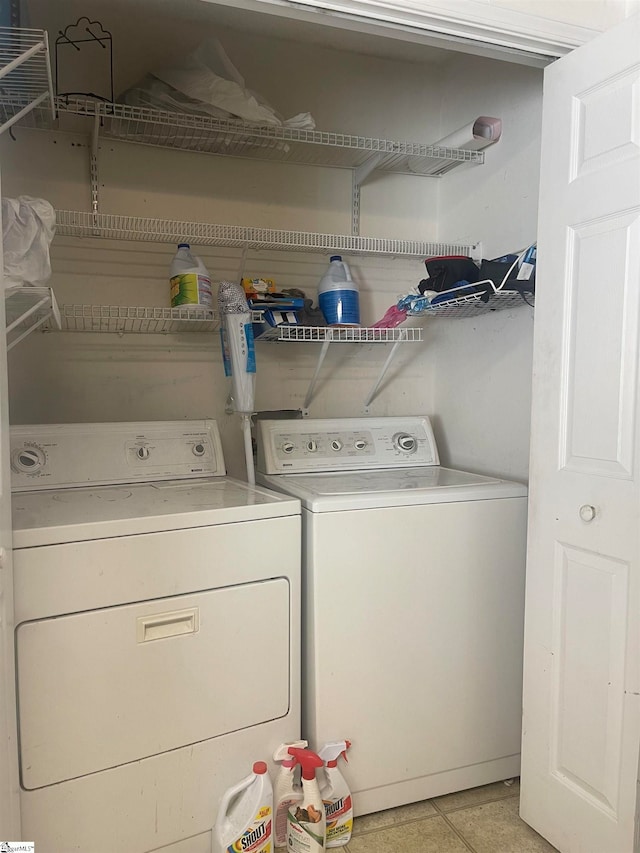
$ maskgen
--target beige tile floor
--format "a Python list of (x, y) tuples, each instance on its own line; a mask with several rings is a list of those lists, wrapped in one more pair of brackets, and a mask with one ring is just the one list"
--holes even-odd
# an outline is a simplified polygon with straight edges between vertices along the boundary
[(553, 847), (518, 817), (519, 785), (517, 780), (510, 785), (500, 782), (355, 819), (353, 837), (343, 851), (350, 853), (558, 853)]

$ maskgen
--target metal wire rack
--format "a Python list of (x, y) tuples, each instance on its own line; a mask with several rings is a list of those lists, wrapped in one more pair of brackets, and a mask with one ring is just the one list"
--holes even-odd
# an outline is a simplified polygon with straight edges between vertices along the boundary
[(420, 314), (421, 317), (441, 317), (459, 319), (478, 316), (497, 311), (516, 308), (526, 305), (535, 307), (535, 298), (533, 292), (523, 295), (516, 291), (498, 291), (490, 295), (488, 301), (482, 301), (482, 294), (474, 294), (458, 297), (449, 301), (431, 305)]
[(49, 119), (55, 118), (55, 109), (47, 33), (41, 30), (5, 27), (0, 27), (0, 133), (19, 121), (36, 108), (41, 107), (49, 99)]
[(430, 164), (442, 165), (443, 160), (453, 165), (484, 162), (484, 154), (480, 152), (434, 146), (408, 141), (396, 141), (332, 132), (313, 131), (279, 126), (255, 126), (238, 121), (164, 111), (85, 99), (58, 99), (58, 112), (80, 116), (101, 117), (101, 135), (113, 139), (146, 145), (223, 155), (329, 167), (354, 169), (376, 157), (375, 169), (412, 175), (428, 173)]
[(399, 328), (387, 329), (352, 327), (324, 327), (290, 326), (283, 325), (273, 328), (269, 327), (256, 339), (262, 341), (277, 341), (322, 343), (326, 341), (340, 343), (391, 343), (400, 341), (411, 342), (418, 342), (423, 340), (423, 330), (419, 328)]
[(187, 332), (212, 332), (220, 325), (213, 310), (195, 307), (183, 308), (165, 308), (66, 304), (62, 306), (60, 329), (64, 331), (116, 333), (140, 333), (157, 334)]
[(47, 287), (16, 286), (8, 288), (5, 292), (7, 350), (11, 349), (38, 328), (61, 328), (60, 315), (53, 291)]
[(473, 254), (475, 246), (449, 243), (412, 241), (292, 231), (167, 220), (109, 214), (96, 214), (87, 212), (59, 210), (56, 214), (56, 230), (58, 235), (171, 243), (187, 241), (194, 244), (245, 248), (329, 253), (342, 251), (354, 255), (383, 255), (422, 258), (434, 255), (459, 254)]

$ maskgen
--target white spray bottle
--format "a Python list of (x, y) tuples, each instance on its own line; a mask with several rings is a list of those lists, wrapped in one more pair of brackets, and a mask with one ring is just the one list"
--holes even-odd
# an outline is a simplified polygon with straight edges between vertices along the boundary
[(342, 756), (347, 761), (346, 751), (352, 746), (349, 740), (337, 742), (332, 742), (325, 744), (318, 754), (325, 763), (326, 784), (320, 786), (326, 813), (326, 848), (334, 848), (344, 846), (350, 841), (353, 829), (353, 808), (350, 790), (338, 766), (338, 759)]
[(309, 745), (305, 739), (297, 742), (281, 744), (274, 753), (273, 758), (275, 762), (281, 762), (281, 767), (274, 788), (274, 847), (282, 847), (286, 845), (288, 811), (291, 806), (302, 799), (302, 791), (301, 786), (295, 786), (295, 768), (297, 764), (296, 759), (289, 754), (289, 747), (304, 749)]
[(287, 824), (287, 850), (291, 853), (317, 853), (326, 849), (326, 820), (324, 807), (316, 775), (316, 769), (323, 766), (323, 760), (311, 750), (289, 747), (289, 754), (293, 756), (301, 767), (302, 797), (289, 808)]

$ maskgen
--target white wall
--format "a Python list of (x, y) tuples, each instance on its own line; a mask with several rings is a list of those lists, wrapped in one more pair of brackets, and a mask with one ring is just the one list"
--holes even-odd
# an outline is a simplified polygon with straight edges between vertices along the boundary
[[(363, 235), (424, 239), (484, 238), (496, 252), (514, 248), (531, 235), (537, 189), (536, 122), (539, 118), (540, 73), (471, 57), (465, 76), (453, 65), (395, 61), (213, 27), (248, 82), (285, 115), (309, 109), (322, 129), (431, 142), (478, 114), (493, 114), (532, 125), (533, 161), (516, 183), (524, 220), (518, 227), (506, 210), (486, 216), (487, 198), (497, 198), (496, 208), (507, 202), (502, 189), (510, 169), (525, 160), (515, 151), (524, 134), (510, 135), (487, 154), (487, 166), (437, 180), (382, 175), (363, 188)], [(221, 423), (230, 473), (242, 475), (242, 450), (236, 419), (225, 414), (226, 383), (222, 375), (217, 338), (206, 336), (110, 336), (67, 333), (33, 336), (11, 354), (11, 412), (14, 423), (214, 417)], [(512, 389), (529, 387), (531, 320), (529, 308), (475, 321), (430, 321), (423, 344), (406, 345), (371, 408), (371, 414), (437, 413), (438, 435), (446, 462), (521, 478), (526, 477), (528, 394), (514, 404)], [(351, 172), (216, 158), (102, 141), (101, 150), (102, 211), (279, 228), (350, 233)], [(52, 250), (54, 287), (60, 303), (167, 305), (170, 245), (56, 238)], [(207, 29), (182, 9), (180, 19), (159, 16), (143, 20), (123, 14), (132, 4), (49, 4), (32, 2), (32, 23), (56, 31), (80, 14), (97, 15), (114, 34), (116, 90), (136, 80), (147, 68), (198, 43)], [(5, 193), (42, 195), (59, 208), (88, 209), (88, 154), (84, 135), (17, 130), (17, 143), (4, 139), (1, 152)], [(329, 354), (310, 415), (356, 415), (388, 352), (387, 346), (338, 346)], [(318, 346), (258, 344), (257, 409), (301, 407), (318, 352)], [(420, 261), (349, 258), (361, 286), (362, 322), (372, 322), (426, 274)], [(328, 259), (322, 256), (256, 252), (248, 258), (246, 274), (274, 277), (280, 287), (301, 287), (311, 295)], [(237, 277), (240, 251), (197, 248), (215, 279)], [(498, 362), (508, 366), (509, 382), (489, 380), (481, 366)], [(505, 445), (477, 439), (495, 434), (498, 423)], [(469, 355), (479, 359), (477, 371), (467, 371)], [(470, 208), (461, 203), (467, 196), (475, 199)], [(489, 87), (498, 83), (499, 93), (490, 96)], [(505, 244), (495, 236), (503, 230)]]
[[(446, 112), (445, 132), (462, 125), (469, 114), (480, 113), (503, 117), (503, 136), (498, 144), (486, 150), (485, 164), (464, 174), (461, 170), (453, 171), (442, 184), (439, 211), (440, 229), (464, 238), (471, 234), (483, 242), (484, 257), (492, 258), (523, 248), (536, 240), (541, 110), (541, 73), (521, 66), (485, 62), (481, 67), (471, 57), (462, 57), (450, 70), (443, 87), (443, 121)], [(471, 319), (430, 324), (434, 334), (431, 341), (438, 354), (433, 388), (434, 409), (443, 425), (446, 460), (461, 467), (525, 478), (528, 470), (532, 353), (533, 308), (525, 306), (511, 311), (503, 311)]]

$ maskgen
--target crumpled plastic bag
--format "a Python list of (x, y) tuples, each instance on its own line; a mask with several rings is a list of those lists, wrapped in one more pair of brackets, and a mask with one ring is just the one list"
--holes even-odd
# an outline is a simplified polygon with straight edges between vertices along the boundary
[(55, 232), (55, 211), (51, 204), (43, 199), (20, 195), (17, 199), (2, 198), (2, 217), (4, 272), (4, 280), (7, 287), (25, 284), (41, 286), (47, 282), (51, 275), (49, 248)]
[(135, 86), (121, 94), (119, 101), (130, 106), (146, 107), (184, 113), (199, 114), (220, 118), (238, 118), (250, 124), (285, 126), (311, 130), (315, 129), (315, 122), (309, 113), (301, 113), (286, 121), (259, 95), (246, 88), (244, 79), (229, 58), (220, 42), (213, 37), (201, 44), (194, 52), (183, 58), (180, 64), (149, 73)]

